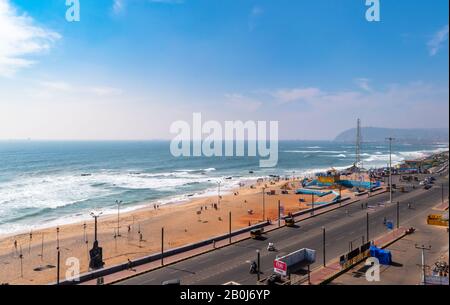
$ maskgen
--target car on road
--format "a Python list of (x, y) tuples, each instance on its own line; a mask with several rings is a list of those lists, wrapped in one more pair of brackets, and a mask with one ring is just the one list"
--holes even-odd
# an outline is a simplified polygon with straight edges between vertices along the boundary
[(432, 187), (432, 185), (428, 184), (426, 185), (425, 185), (424, 189), (427, 190), (431, 189)]
[(173, 280), (169, 280), (162, 282), (163, 287), (164, 286), (168, 285), (169, 286), (174, 286), (181, 285), (181, 283), (180, 279), (171, 279)]
[(257, 239), (261, 238), (264, 231), (264, 228), (257, 228), (259, 229), (254, 229), (250, 231), (251, 238), (253, 239)]

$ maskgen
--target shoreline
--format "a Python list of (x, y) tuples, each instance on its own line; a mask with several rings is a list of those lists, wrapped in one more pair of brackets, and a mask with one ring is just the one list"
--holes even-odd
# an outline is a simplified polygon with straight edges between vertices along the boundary
[[(188, 204), (196, 200), (204, 198), (210, 198), (217, 197), (217, 195), (208, 194), (214, 192), (214, 187), (213, 187), (195, 192), (193, 196), (189, 198), (189, 193), (178, 194), (164, 198), (157, 199), (149, 201), (148, 200), (132, 203), (131, 206), (121, 209), (120, 214), (125, 216), (134, 213), (139, 213), (148, 209), (152, 210), (152, 206), (156, 204), (162, 207)], [(76, 225), (80, 225), (84, 223), (94, 222), (87, 212), (85, 216), (81, 216), (72, 220), (62, 221), (67, 215), (37, 226), (31, 230), (23, 229), (7, 233), (0, 233), (0, 242), (4, 239), (10, 238), (16, 236), (27, 235), (31, 232), (39, 232), (43, 230), (47, 230)], [(232, 186), (226, 189), (221, 189), (221, 195), (223, 196), (232, 193), (241, 187), (238, 186), (243, 182), (247, 185), (255, 182), (261, 178), (266, 179), (271, 178), (268, 176), (253, 177), (237, 177), (236, 183)], [(323, 167), (325, 168), (308, 169), (301, 171), (294, 171), (302, 174), (297, 178), (308, 178), (313, 177), (316, 173), (323, 172), (331, 167)], [(438, 148), (433, 152), (431, 152), (426, 156), (419, 159), (425, 160), (449, 151), (448, 149)], [(106, 207), (107, 212), (103, 214), (103, 219), (116, 217), (117, 213), (112, 207)], [(340, 166), (338, 167), (332, 167), (338, 170), (343, 170), (352, 166)], [(393, 166), (395, 166), (403, 163), (407, 159), (400, 161), (393, 161)], [(220, 179), (222, 177), (211, 177), (211, 180)], [(380, 167), (372, 167), (375, 169), (384, 167), (380, 163)], [(181, 197), (185, 199), (177, 199)]]
[[(233, 213), (231, 225), (233, 231), (258, 223), (264, 219), (276, 220), (278, 213), (277, 201), (281, 201), (285, 215), (310, 208), (312, 196), (295, 194), (295, 190), (300, 188), (300, 176), (295, 179), (280, 179), (276, 181), (272, 179), (256, 180), (256, 182), (221, 193), (220, 204), (217, 195), (194, 198), (187, 201), (161, 205), (158, 209), (154, 209), (151, 204), (133, 211), (121, 212), (119, 229), (117, 229), (117, 217), (113, 214), (101, 216), (98, 222), (99, 242), (103, 250), (104, 260), (107, 266), (123, 263), (129, 259), (133, 260), (160, 251), (161, 239), (161, 228), (165, 229), (165, 249), (167, 250), (221, 235), (226, 234), (229, 228), (228, 214)], [(56, 247), (60, 245), (63, 275), (66, 269), (64, 261), (71, 256), (79, 259), (82, 274), (88, 270), (88, 251), (92, 248), (94, 226), (92, 218), (89, 221), (61, 225), (57, 234), (56, 226), (33, 231), (32, 238), (28, 232), (0, 237), (0, 262), (2, 269), (0, 276), (0, 283), (23, 284), (41, 284), (55, 282)], [(24, 278), (17, 277), (17, 273), (20, 268), (20, 263), (24, 264)], [(343, 189), (342, 196), (355, 196), (351, 189)], [(329, 201), (335, 196), (327, 195), (317, 201)], [(262, 204), (265, 200), (265, 216), (263, 216)], [(276, 195), (262, 194), (274, 190)], [(23, 262), (19, 260), (19, 253), (23, 253)], [(281, 190), (288, 190), (288, 194), (283, 194)], [(213, 208), (214, 203), (219, 204), (217, 209)], [(44, 269), (36, 272), (36, 267)]]
[[(286, 214), (308, 208), (310, 196), (296, 195), (292, 191), (298, 187), (299, 180), (281, 180), (277, 182), (266, 180), (249, 187), (243, 187), (231, 194), (223, 195), (217, 209), (212, 207), (217, 201), (217, 196), (195, 199), (187, 203), (162, 206), (156, 210), (149, 207), (134, 212), (121, 214), (120, 221), (121, 238), (116, 238), (117, 218), (112, 215), (99, 218), (98, 225), (100, 247), (103, 247), (104, 259), (107, 266), (125, 262), (129, 259), (135, 259), (153, 253), (158, 253), (160, 246), (160, 231), (163, 226), (166, 232), (167, 242), (164, 249), (170, 249), (216, 236), (225, 234), (228, 230), (228, 212), (233, 214), (232, 227), (233, 231), (262, 221), (261, 203), (262, 189), (267, 186), (266, 191), (275, 190), (277, 195), (265, 195), (266, 207), (266, 218), (275, 219), (277, 215), (277, 201), (282, 199)], [(76, 257), (80, 260), (81, 272), (87, 271), (88, 260), (87, 251), (92, 247), (93, 221), (86, 222), (86, 229), (83, 233), (82, 223), (59, 226), (59, 233), (53, 228), (33, 231), (33, 238), (29, 239), (29, 232), (0, 239), (0, 263), (4, 264), (4, 269), (0, 276), (0, 282), (17, 283), (46, 283), (54, 281), (54, 272), (52, 268), (38, 273), (33, 270), (38, 266), (55, 266), (55, 250), (58, 243), (61, 248), (62, 262), (69, 257)], [(18, 251), (23, 251), (23, 263), (28, 275), (23, 278), (12, 277), (19, 267)], [(290, 184), (291, 194), (283, 196), (280, 191), (286, 184)], [(14, 241), (17, 241), (18, 248), (14, 249)], [(300, 203), (298, 197), (303, 197), (304, 201)], [(66, 267), (62, 263), (62, 273)], [(331, 200), (325, 196), (323, 200)], [(197, 212), (201, 209), (201, 215)]]

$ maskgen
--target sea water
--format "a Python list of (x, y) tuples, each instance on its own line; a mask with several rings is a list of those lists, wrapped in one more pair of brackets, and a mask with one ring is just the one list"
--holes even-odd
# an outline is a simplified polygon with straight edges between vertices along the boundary
[[(333, 167), (338, 169), (351, 166), (355, 158), (355, 146), (351, 143), (338, 143), (330, 141), (280, 141), (278, 166), (272, 168), (259, 168), (259, 159), (255, 157), (173, 157), (170, 153), (170, 142), (160, 141), (100, 142), (28, 141), (0, 141), (0, 235), (23, 232), (42, 227), (58, 225), (89, 219), (89, 212), (95, 209), (107, 214), (116, 212), (116, 200), (122, 200), (121, 211), (128, 211), (142, 207), (184, 201), (198, 196), (217, 195), (219, 180), (222, 193), (238, 186), (240, 182), (248, 182), (270, 175), (293, 176), (308, 175)], [(447, 150), (449, 144), (393, 144), (393, 162), (422, 157), (435, 152)], [(361, 155), (365, 168), (386, 166), (389, 159), (388, 143), (365, 143)]]

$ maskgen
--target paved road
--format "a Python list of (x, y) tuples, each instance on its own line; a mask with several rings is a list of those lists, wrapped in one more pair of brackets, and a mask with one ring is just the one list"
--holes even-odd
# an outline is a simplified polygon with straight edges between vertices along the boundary
[[(272, 271), (272, 263), (276, 256), (286, 254), (304, 247), (317, 250), (317, 261), (311, 268), (319, 266), (323, 263), (322, 227), (326, 227), (326, 255), (327, 261), (333, 259), (348, 251), (351, 243), (354, 248), (360, 246), (363, 239), (366, 239), (366, 213), (369, 212), (369, 234), (371, 239), (388, 231), (383, 224), (384, 217), (390, 220), (396, 221), (396, 204), (388, 204), (381, 206), (377, 205), (388, 200), (390, 194), (386, 193), (366, 199), (363, 199), (359, 202), (298, 223), (298, 228), (283, 228), (267, 233), (266, 240), (248, 240), (159, 269), (137, 276), (119, 283), (127, 285), (158, 285), (165, 280), (180, 279), (182, 284), (188, 285), (215, 284), (222, 284), (232, 280), (241, 284), (256, 284), (256, 275), (249, 274), (249, 261), (256, 260), (256, 250), (261, 250), (261, 269), (264, 276), (270, 275)], [(412, 218), (415, 214), (434, 206), (441, 198), (441, 190), (439, 186), (442, 181), (437, 181), (435, 187), (428, 191), (421, 188), (412, 189), (407, 193), (396, 193), (393, 201), (400, 201), (400, 223)], [(269, 242), (273, 242), (278, 250), (277, 252), (268, 252), (265, 248)], [(377, 206), (373, 209), (361, 209), (361, 202), (368, 202), (368, 206)], [(413, 202), (413, 209), (408, 208), (407, 202)]]
[(431, 266), (443, 256), (448, 264), (449, 242), (449, 236), (446, 228), (442, 227), (428, 225), (425, 220), (427, 215), (438, 212), (432, 209), (428, 209), (416, 214), (413, 218), (407, 221), (407, 226), (412, 226), (417, 229), (414, 234), (405, 237), (386, 248), (392, 252), (393, 264), (386, 266), (381, 266), (380, 271), (380, 282), (368, 282), (364, 276), (368, 267), (364, 266), (364, 263), (359, 264), (332, 282), (335, 285), (410, 285), (416, 285), (420, 283), (421, 279), (421, 251), (415, 248), (415, 244), (419, 245), (432, 246), (431, 250), (426, 251), (426, 264)]

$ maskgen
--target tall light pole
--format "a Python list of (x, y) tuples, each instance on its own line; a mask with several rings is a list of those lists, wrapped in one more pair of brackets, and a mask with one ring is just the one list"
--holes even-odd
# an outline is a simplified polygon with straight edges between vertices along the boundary
[(57, 285), (61, 284), (60, 283), (60, 253), (59, 236), (59, 227), (56, 228), (57, 238), (57, 271)]
[(93, 247), (89, 252), (90, 259), (89, 266), (90, 268), (94, 270), (102, 268), (104, 264), (102, 257), (102, 248), (98, 246), (97, 231), (97, 227), (98, 219), (102, 214), (102, 212), (97, 211), (93, 211), (89, 214), (95, 219), (94, 228), (94, 240)]
[(368, 242), (370, 241), (369, 234), (369, 214), (367, 211), (366, 216), (366, 237)]
[(326, 264), (326, 231), (325, 227), (322, 227), (323, 237), (323, 265), (325, 268)]
[(122, 201), (116, 200), (117, 210), (117, 233), (116, 235), (117, 237), (121, 237), (120, 232), (120, 203), (121, 205)]
[(257, 279), (259, 282), (260, 278), (260, 250), (256, 250), (257, 254)]
[(426, 247), (423, 245), (419, 247), (416, 243), (415, 247), (416, 249), (420, 249), (422, 253), (421, 261), (422, 273), (422, 284), (425, 285), (426, 285), (426, 280), (425, 273), (426, 269), (425, 260), (425, 250), (431, 250), (431, 246)]
[(221, 197), (220, 192), (220, 187), (222, 182), (220, 179), (216, 181), (216, 182), (218, 186), (218, 205), (220, 205), (220, 201)]
[(392, 203), (392, 166), (392, 141), (396, 140), (395, 139), (391, 137), (389, 137), (385, 139), (389, 141), (389, 182), (390, 196), (389, 203)]
[(263, 220), (262, 218), (263, 223), (265, 220), (265, 192), (266, 188), (264, 187), (262, 188), (263, 206), (263, 214), (262, 212), (263, 218), (262, 216)]
[(400, 210), (399, 206), (400, 204), (397, 200), (397, 207), (396, 205), (397, 211), (397, 229), (399, 228), (400, 218), (400, 214), (399, 216)]

